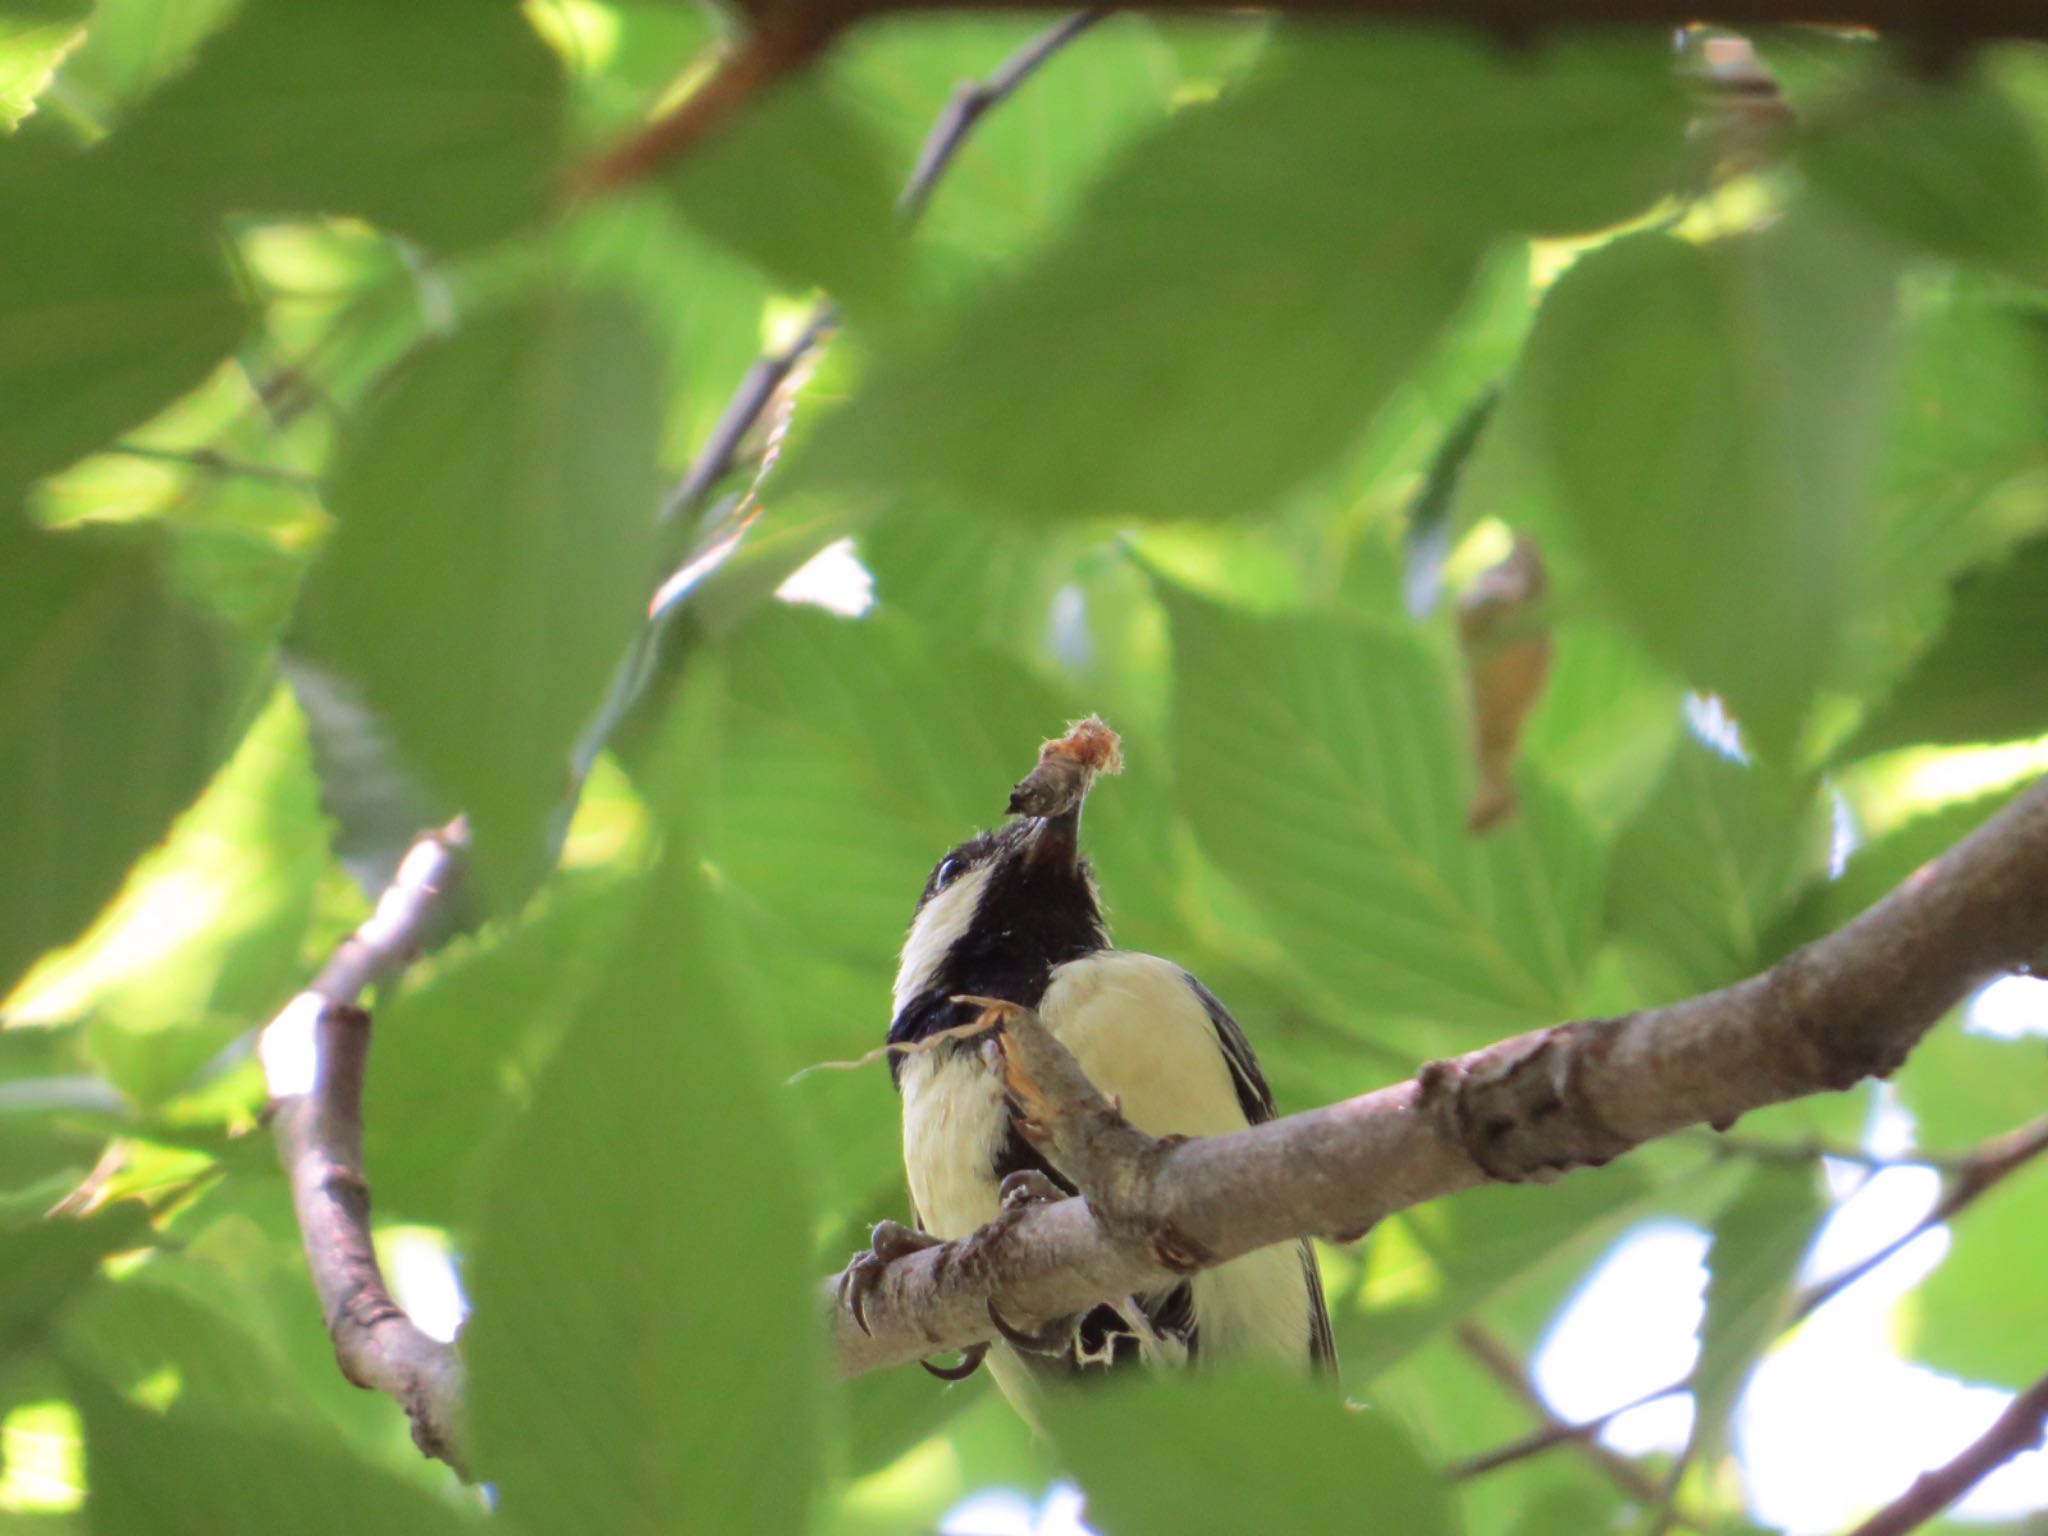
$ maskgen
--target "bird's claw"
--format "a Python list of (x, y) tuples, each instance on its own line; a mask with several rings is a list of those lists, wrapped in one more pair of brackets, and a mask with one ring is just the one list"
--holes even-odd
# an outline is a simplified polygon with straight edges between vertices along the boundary
[(1019, 1327), (1004, 1317), (991, 1299), (986, 1304), (986, 1311), (991, 1324), (1002, 1338), (1014, 1348), (1025, 1354), (1058, 1357), (1066, 1354), (1072, 1342), (1072, 1331), (1069, 1319), (1058, 1319), (1034, 1332)]
[(965, 1348), (958, 1363), (951, 1366), (934, 1365), (930, 1360), (919, 1360), (919, 1365), (929, 1374), (945, 1382), (956, 1382), (970, 1378), (981, 1365), (990, 1347), (987, 1343), (976, 1343)]
[(1027, 1168), (1014, 1171), (1006, 1176), (999, 1186), (999, 1201), (1002, 1211), (1009, 1212), (1024, 1209), (1031, 1205), (1056, 1202), (1068, 1198), (1070, 1192), (1062, 1188), (1042, 1171)]
[(884, 1220), (873, 1227), (870, 1248), (855, 1255), (841, 1276), (838, 1293), (841, 1304), (847, 1307), (863, 1334), (871, 1332), (865, 1314), (866, 1300), (888, 1266), (896, 1260), (926, 1249), (943, 1245), (944, 1240), (894, 1221)]

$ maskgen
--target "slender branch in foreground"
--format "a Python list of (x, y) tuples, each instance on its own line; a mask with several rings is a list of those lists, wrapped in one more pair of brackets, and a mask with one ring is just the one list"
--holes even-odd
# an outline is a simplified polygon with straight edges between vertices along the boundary
[(241, 478), (271, 482), (309, 489), (316, 483), (314, 476), (296, 470), (230, 458), (210, 448), (174, 449), (127, 442), (115, 442), (101, 449), (104, 454), (169, 465), (227, 478)]
[[(1809, 1285), (1797, 1296), (1784, 1324), (1788, 1330), (1809, 1318), (1822, 1306), (1938, 1226), (1952, 1220), (2007, 1177), (2048, 1150), (2048, 1114), (2010, 1132), (1987, 1141), (1968, 1154), (1944, 1157), (1935, 1165), (1952, 1169), (1951, 1183), (1938, 1203), (1908, 1230), (1847, 1268)], [(1638, 1408), (1689, 1389), (1692, 1381), (1688, 1376), (1588, 1420), (1572, 1423), (1558, 1422), (1457, 1465), (1452, 1474), (1460, 1478), (1474, 1477), (1522, 1461), (1561, 1444), (1594, 1439), (1615, 1419)], [(1892, 1160), (1912, 1164), (1914, 1158)]]
[(264, 1030), (258, 1047), (270, 1098), (270, 1122), (290, 1184), (308, 1264), (342, 1373), (358, 1386), (385, 1392), (404, 1407), (420, 1450), (462, 1471), (462, 1370), (454, 1348), (420, 1331), (391, 1297), (375, 1256), (369, 1221), (369, 1192), (363, 1176), (361, 1098), (371, 1019), (358, 1000), (371, 988), (400, 974), (448, 920), (449, 895), (459, 873), (467, 829), (459, 821), (416, 842), (371, 916), (343, 943), (307, 989), (294, 998)]
[(828, 15), (792, 14), (786, 22), (755, 24), (685, 99), (618, 145), (573, 172), (570, 183), (572, 196), (582, 196), (606, 191), (646, 177), (686, 154), (722, 129), (765, 92), (799, 71), (838, 34), (842, 24)]
[[(1667, 1007), (1552, 1026), (1423, 1068), (1413, 1080), (1229, 1135), (1141, 1148), (1139, 1174), (1122, 1173), (1109, 1216), (1076, 1198), (1035, 1208), (979, 1241), (969, 1264), (956, 1243), (905, 1256), (879, 1269), (862, 1289), (865, 1328), (841, 1302), (838, 1276), (821, 1286), (842, 1371), (850, 1375), (993, 1339), (990, 1303), (1012, 1321), (1057, 1318), (1271, 1244), (1314, 1234), (1353, 1240), (1386, 1215), (1488, 1181), (1548, 1180), (1572, 1168), (1601, 1164), (1644, 1142), (1701, 1123), (1727, 1128), (1748, 1111), (1889, 1074), (1940, 1016), (1987, 978), (2038, 960), (2048, 942), (2048, 782), (2041, 783), (1855, 920), (1747, 981)], [(1084, 1097), (1057, 1095), (1045, 1120), (1083, 1190), (1090, 1187), (1064, 1136), (1103, 1122)], [(1027, 1014), (1005, 1026), (1005, 1040), (1042, 1090), (1051, 1082), (1039, 1059), (1060, 1047), (1023, 1025)]]
[(1920, 1475), (1905, 1493), (1850, 1532), (1848, 1536), (1902, 1536), (1936, 1517), (2000, 1465), (2042, 1444), (2048, 1425), (2048, 1375), (2016, 1398), (1984, 1434), (1945, 1465)]
[[(1024, 44), (984, 80), (961, 83), (929, 131), (895, 206), (906, 231), (920, 220), (937, 186), (982, 117), (1008, 98), (1065, 47), (1103, 17), (1101, 11), (1084, 11), (1068, 16)], [(664, 520), (688, 520), (704, 508), (713, 489), (732, 467), (742, 447), (799, 364), (830, 335), (838, 320), (830, 300), (819, 300), (794, 340), (763, 355), (749, 370), (663, 511)]]
[[(1531, 1382), (1525, 1368), (1499, 1339), (1475, 1322), (1466, 1321), (1455, 1332), (1462, 1349), (1510, 1393), (1552, 1428), (1565, 1425), (1555, 1416)], [(1627, 1496), (1645, 1509), (1659, 1505), (1665, 1495), (1655, 1482), (1638, 1464), (1590, 1438), (1575, 1440), (1582, 1454)]]

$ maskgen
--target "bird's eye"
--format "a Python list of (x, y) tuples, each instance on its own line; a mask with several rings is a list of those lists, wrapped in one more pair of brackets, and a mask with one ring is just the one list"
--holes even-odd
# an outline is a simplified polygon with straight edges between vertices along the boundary
[(960, 871), (961, 861), (956, 858), (949, 857), (943, 861), (934, 874), (932, 884), (934, 894), (943, 891)]

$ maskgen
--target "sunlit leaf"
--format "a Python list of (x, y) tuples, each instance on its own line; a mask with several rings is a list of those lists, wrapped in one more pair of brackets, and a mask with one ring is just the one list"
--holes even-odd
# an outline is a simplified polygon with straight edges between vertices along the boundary
[(215, 627), (163, 590), (158, 563), (147, 550), (87, 531), (54, 534), (36, 531), (0, 511), (0, 870), (0, 988), (8, 987), (42, 949), (75, 935), (114, 893), (127, 869), (198, 792), (223, 756), (248, 697), (249, 668)]
[(1828, 195), (1895, 237), (1949, 258), (2006, 265), (2039, 273), (2048, 270), (2048, 134), (2037, 135), (1999, 86), (1995, 59), (1935, 80), (1903, 75), (1882, 77), (1819, 114), (1798, 148), (1801, 168)]
[(1449, 35), (1305, 32), (1270, 52), (1256, 78), (1215, 105), (1184, 109), (1103, 177), (1063, 240), (1030, 269), (971, 306), (942, 343), (886, 359), (851, 406), (822, 429), (797, 483), (933, 484), (967, 500), (1052, 516), (1094, 511), (1207, 516), (1268, 506), (1331, 459), (1361, 428), (1457, 308), (1492, 238), (1525, 228), (1572, 229), (1616, 220), (1655, 196), (1672, 164), (1682, 116), (1666, 66), (1635, 50), (1565, 52), (1504, 68), (1480, 45)]
[(2048, 626), (2041, 623), (2043, 583), (2048, 580), (2048, 536), (2019, 545), (1998, 567), (1964, 574), (1953, 587), (1949, 620), (1937, 639), (1841, 750), (1844, 759), (1917, 743), (1941, 744), (2008, 740), (2048, 732)]
[(1961, 1152), (1987, 1140), (2015, 1131), (2048, 1111), (2048, 1042), (2037, 1035), (2008, 1039), (1966, 1031), (1959, 1019), (1944, 1020), (1919, 1043), (1895, 1079), (1902, 1104), (1913, 1114), (1918, 1144), (1936, 1151)]
[(440, 0), (428, 8), (396, 0), (357, 0), (344, 10), (280, 0), (247, 0), (230, 23), (202, 47), (195, 66), (155, 94), (111, 142), (109, 149), (137, 175), (167, 181), (185, 205), (207, 209), (355, 215), (437, 246), (464, 246), (505, 234), (537, 215), (552, 190), (562, 124), (562, 91), (556, 61), (516, 7), (491, 0)]
[(0, 130), (11, 129), (30, 112), (58, 63), (81, 36), (81, 25), (93, 9), (88, 0), (9, 0), (0, 7)]
[[(1399, 1220), (1415, 1252), (1411, 1262), (1427, 1265), (1428, 1277), (1410, 1298), (1402, 1275), (1385, 1277), (1394, 1301), (1371, 1305), (1346, 1335), (1343, 1362), (1347, 1376), (1366, 1381), (1416, 1348), (1432, 1331), (1450, 1324), (1529, 1272), (1564, 1245), (1606, 1231), (1610, 1220), (1639, 1200), (1652, 1188), (1650, 1179), (1636, 1164), (1620, 1163), (1600, 1171), (1580, 1174), (1556, 1187), (1490, 1185), (1404, 1212)], [(1378, 1250), (1368, 1250), (1368, 1266), (1378, 1263)]]
[(437, 1499), (336, 1445), (176, 1408), (166, 1417), (133, 1408), (99, 1389), (79, 1394), (87, 1430), (90, 1487), (87, 1512), (92, 1530), (105, 1536), (268, 1536), (287, 1530), (307, 1536), (434, 1536), (485, 1529), (481, 1511), (464, 1511), (458, 1498)]
[(2048, 1326), (2048, 1295), (2035, 1281), (2048, 1263), (2048, 1166), (2022, 1170), (1971, 1207), (1952, 1227), (1950, 1253), (1915, 1295), (1910, 1354), (1941, 1371), (2010, 1388), (2023, 1388), (2040, 1376), (2040, 1361), (2015, 1343), (2042, 1338)]
[(1349, 1410), (1334, 1392), (1301, 1383), (1254, 1376), (1209, 1380), (1179, 1376), (1105, 1385), (1101, 1391), (1068, 1393), (1045, 1411), (1052, 1436), (1085, 1490), (1091, 1524), (1123, 1536), (1230, 1536), (1252, 1530), (1354, 1534), (1363, 1524), (1413, 1536), (1446, 1536), (1460, 1528), (1445, 1486), (1384, 1409)]
[(799, 1530), (808, 1501), (815, 1444), (819, 1334), (794, 1323), (814, 1308), (807, 1195), (745, 1015), (733, 1006), (715, 910), (684, 870), (674, 869), (653, 883), (537, 1086), (532, 1106), (498, 1158), (471, 1280), (478, 1313), (466, 1337), (481, 1469), (501, 1491), (503, 1515), (531, 1531)]
[(303, 649), (359, 686), (429, 788), (470, 814), (485, 889), (500, 902), (516, 896), (545, 864), (550, 818), (570, 791), (570, 750), (639, 621), (650, 579), (660, 376), (628, 310), (597, 301), (538, 302), (479, 320), (455, 338), (420, 352), (373, 404), (344, 450), (329, 501), (341, 524), (310, 579), (298, 630)]
[(0, 200), (9, 211), (0, 228), (0, 399), (0, 500), (30, 478), (54, 471), (151, 415), (200, 380), (234, 345), (244, 329), (244, 314), (213, 243), (192, 213), (169, 200), (151, 179), (102, 151), (69, 158), (38, 144), (0, 142)]
[(1690, 737), (1680, 740), (1658, 785), (1617, 839), (1609, 870), (1608, 927), (1630, 946), (1634, 960), (1645, 967), (1645, 986), (1655, 1000), (1668, 1000), (1727, 984), (1755, 971), (1769, 959), (1767, 933), (1800, 882), (1824, 866), (1830, 829), (1827, 808), (1810, 779), (1734, 760)]
[(1814, 1167), (1767, 1162), (1758, 1164), (1714, 1224), (1707, 1260), (1709, 1275), (1698, 1359), (1693, 1374), (1695, 1417), (1692, 1443), (1696, 1453), (1709, 1462), (1720, 1454), (1730, 1414), (1759, 1359), (1788, 1319), (1794, 1284), (1824, 1208)]
[(1791, 747), (1841, 634), (1853, 571), (1864, 553), (1863, 506), (1877, 428), (1893, 284), (1890, 260), (1843, 229), (1808, 216), (1702, 247), (1659, 233), (1620, 240), (1582, 259), (1553, 289), (1532, 336), (1518, 388), (1527, 392), (1530, 428), (1552, 471), (1564, 511), (1611, 604), (1662, 659), (1695, 687), (1724, 695), (1766, 757)]
[(1598, 912), (1599, 853), (1574, 814), (1546, 785), (1524, 773), (1518, 819), (1481, 840), (1465, 829), (1471, 774), (1449, 673), (1413, 642), (1389, 631), (1316, 619), (1254, 620), (1177, 595), (1171, 599), (1176, 657), (1175, 758), (1189, 814), (1207, 850), (1265, 912), (1299, 963), (1356, 1015), (1424, 1018), (1476, 1044), (1483, 1030), (1565, 1017), (1594, 943)]

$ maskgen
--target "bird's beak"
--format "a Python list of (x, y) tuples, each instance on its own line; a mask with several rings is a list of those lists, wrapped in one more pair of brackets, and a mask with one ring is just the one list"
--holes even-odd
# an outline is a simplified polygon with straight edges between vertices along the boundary
[(1027, 858), (1034, 866), (1071, 870), (1078, 861), (1081, 805), (1077, 803), (1069, 809), (1053, 815), (1030, 817), (1028, 824), (1029, 843)]
[(1121, 760), (1116, 734), (1094, 716), (1071, 725), (1066, 735), (1044, 743), (1035, 769), (1012, 789), (1007, 811), (1027, 817), (1030, 840), (1028, 856), (1033, 865), (1051, 865), (1071, 870), (1078, 860), (1081, 810), (1096, 774), (1120, 772)]

